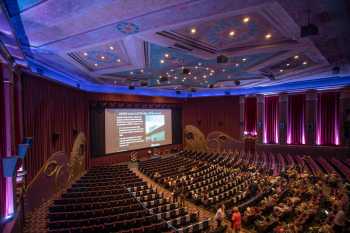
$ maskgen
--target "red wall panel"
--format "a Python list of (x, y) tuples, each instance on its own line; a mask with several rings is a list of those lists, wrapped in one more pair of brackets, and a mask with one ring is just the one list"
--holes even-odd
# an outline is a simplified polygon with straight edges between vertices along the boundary
[[(27, 74), (22, 74), (23, 106), (24, 136), (29, 137), (33, 137), (33, 145), (25, 159), (25, 168), (28, 172), (27, 179), (29, 183), (45, 162), (54, 152), (63, 151), (69, 156), (76, 136), (73, 131), (84, 132), (88, 142), (89, 140), (88, 105), (87, 94), (79, 90), (67, 87), (47, 80), (39, 77)], [(53, 140), (54, 133), (58, 135), (57, 140)], [(89, 150), (88, 154), (87, 158), (89, 158)]]
[(221, 97), (194, 98), (189, 99), (183, 103), (183, 118), (184, 126), (189, 125), (193, 125), (200, 129), (206, 136), (211, 132), (216, 130), (221, 131), (238, 140), (240, 136), (240, 113), (239, 96), (223, 96)]

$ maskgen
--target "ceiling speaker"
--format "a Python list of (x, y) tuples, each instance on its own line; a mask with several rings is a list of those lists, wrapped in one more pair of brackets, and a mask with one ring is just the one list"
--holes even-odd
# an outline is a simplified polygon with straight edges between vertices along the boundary
[(182, 93), (181, 92), (180, 90), (176, 90), (176, 94), (178, 95)]
[(167, 82), (168, 81), (168, 77), (164, 76), (161, 76), (159, 80), (161, 82)]
[(305, 37), (317, 35), (319, 34), (319, 30), (317, 26), (313, 24), (309, 23), (308, 25), (305, 25), (301, 27), (301, 37)]
[(182, 73), (186, 75), (190, 73), (190, 69), (186, 68), (183, 68), (185, 69), (182, 69)]
[(213, 84), (209, 84), (208, 86), (209, 88), (213, 88), (215, 86)]
[(236, 86), (239, 86), (241, 84), (240, 80), (235, 80), (234, 82)]
[(148, 85), (148, 82), (146, 81), (141, 81), (140, 84), (143, 88), (144, 87)]
[(136, 86), (130, 85), (128, 87), (129, 90), (134, 90), (136, 88), (134, 87)]
[(217, 58), (217, 63), (227, 63), (228, 61), (228, 57), (223, 55), (219, 55)]

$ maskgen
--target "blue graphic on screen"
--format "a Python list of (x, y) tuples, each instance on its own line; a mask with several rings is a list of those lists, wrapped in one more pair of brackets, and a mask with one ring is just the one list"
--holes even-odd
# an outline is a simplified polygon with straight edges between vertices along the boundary
[(165, 132), (165, 116), (163, 115), (146, 115), (145, 118), (146, 139), (146, 141), (151, 142), (157, 142), (165, 140), (166, 137)]

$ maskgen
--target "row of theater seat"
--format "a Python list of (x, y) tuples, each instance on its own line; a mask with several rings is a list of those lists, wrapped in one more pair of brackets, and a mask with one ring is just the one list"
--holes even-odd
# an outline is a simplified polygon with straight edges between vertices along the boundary
[[(180, 207), (178, 203), (171, 203), (155, 190), (147, 187), (147, 184), (140, 179), (125, 166), (107, 166), (99, 168), (94, 168), (89, 171), (65, 193), (49, 208), (48, 221), (48, 233), (78, 233), (82, 232), (93, 233), (101, 233), (124, 232), (135, 233), (162, 232), (177, 228), (192, 229), (199, 229), (198, 225), (203, 229), (208, 229), (208, 224), (204, 223), (198, 223), (195, 215), (188, 214), (187, 209)], [(104, 182), (107, 178), (108, 182)]]

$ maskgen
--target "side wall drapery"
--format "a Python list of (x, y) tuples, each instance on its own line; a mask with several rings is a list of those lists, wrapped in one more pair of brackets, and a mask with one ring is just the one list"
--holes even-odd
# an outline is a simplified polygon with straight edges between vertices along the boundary
[(202, 133), (206, 136), (210, 133), (214, 131), (220, 131), (225, 133), (236, 139), (240, 139), (240, 109), (239, 96), (224, 96), (222, 97), (194, 98), (188, 99), (183, 105), (183, 126), (192, 125), (200, 129)]
[(339, 93), (335, 92), (326, 92), (324, 93), (319, 93), (317, 98), (318, 104), (317, 102), (316, 137), (316, 145), (339, 145), (340, 141), (339, 134)]
[(248, 97), (245, 99), (244, 114), (244, 134), (247, 135), (256, 136), (257, 134), (256, 123), (257, 125), (257, 98), (255, 97)]
[(288, 105), (287, 126), (287, 144), (305, 144), (305, 103), (306, 99), (304, 94), (300, 94), (296, 95), (292, 95), (288, 96)]
[[(4, 91), (3, 78), (1, 72), (0, 73), (0, 159), (3, 158), (5, 154), (5, 130), (3, 130), (5, 127), (5, 115), (4, 100), (5, 102)], [(0, 160), (0, 219), (5, 215), (5, 211), (6, 193), (5, 195), (6, 189), (6, 185), (5, 178), (3, 175), (2, 161)], [(0, 65), (0, 71), (2, 67)]]
[(273, 144), (277, 144), (279, 141), (279, 136), (278, 132), (279, 126), (279, 118), (278, 120), (279, 112), (279, 97), (277, 96), (267, 96), (265, 97), (264, 116), (264, 143)]
[[(22, 74), (23, 104), (24, 136), (29, 137), (33, 137), (33, 145), (25, 159), (25, 168), (27, 172), (27, 182), (29, 183), (37, 173), (46, 161), (55, 151), (64, 151), (69, 157), (77, 132), (83, 132), (89, 142), (89, 132), (88, 113), (89, 109), (87, 93), (49, 81), (39, 77), (28, 74)], [(89, 146), (87, 146), (87, 165), (89, 162)]]

